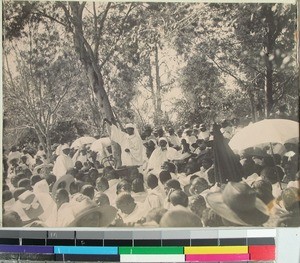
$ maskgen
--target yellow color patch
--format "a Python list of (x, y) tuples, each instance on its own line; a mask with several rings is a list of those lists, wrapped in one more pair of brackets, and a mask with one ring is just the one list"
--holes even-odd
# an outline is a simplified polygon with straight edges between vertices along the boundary
[(248, 252), (248, 246), (198, 246), (199, 247), (195, 246), (191, 247), (184, 247), (184, 253), (187, 254), (247, 254)]

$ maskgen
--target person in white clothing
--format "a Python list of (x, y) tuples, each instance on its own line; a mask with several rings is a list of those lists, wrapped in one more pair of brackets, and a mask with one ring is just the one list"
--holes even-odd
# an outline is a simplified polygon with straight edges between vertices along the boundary
[(163, 207), (164, 197), (162, 194), (158, 185), (158, 179), (155, 175), (151, 174), (147, 177), (147, 183), (148, 187), (149, 187), (147, 196), (144, 202), (144, 206), (147, 207), (148, 211), (155, 208), (159, 208)]
[(50, 226), (54, 226), (56, 225), (51, 225), (48, 220), (53, 212), (53, 210), (56, 210), (56, 206), (55, 202), (51, 196), (49, 186), (45, 178), (33, 184), (33, 192), (41, 205), (44, 211), (43, 214), (41, 214), (39, 218), (46, 223), (46, 225)]
[(111, 126), (111, 140), (114, 141), (120, 145), (122, 151), (121, 155), (122, 165), (125, 166), (139, 166), (143, 165), (145, 153), (146, 152), (144, 147), (143, 142), (135, 126), (130, 123), (125, 126), (125, 133), (115, 125), (111, 123), (107, 118), (103, 120)]
[(38, 146), (38, 150), (35, 156), (35, 160), (38, 156), (39, 157), (42, 159), (44, 159), (45, 154), (46, 156), (46, 151), (45, 153), (43, 146), (41, 144)]
[(193, 130), (189, 128), (184, 130), (184, 135), (183, 137), (189, 145), (190, 147), (191, 149), (191, 147), (195, 142), (196, 144), (197, 139), (196, 136), (193, 135)]
[(137, 204), (129, 193), (124, 192), (124, 193), (119, 194), (116, 201), (116, 206), (119, 210), (120, 211), (120, 215), (124, 223), (128, 225), (131, 225), (138, 222), (141, 218), (145, 216), (145, 209), (142, 204)]
[(57, 214), (55, 227), (65, 227), (69, 225), (74, 219), (74, 215), (73, 212), (72, 207), (69, 201), (69, 193), (64, 189), (59, 189), (56, 194), (55, 197), (55, 201), (57, 205)]
[(222, 128), (221, 129), (221, 133), (222, 133), (224, 138), (228, 140), (230, 140), (234, 134), (233, 135), (234, 131), (233, 128), (230, 124), (229, 121), (225, 120), (223, 120), (221, 124)]
[(71, 158), (68, 154), (69, 154), (70, 150), (69, 146), (67, 144), (63, 144), (61, 148), (61, 153), (57, 158), (54, 164), (53, 169), (53, 173), (57, 178), (58, 179), (64, 175), (68, 173), (67, 172), (73, 168), (74, 168), (74, 164)]
[(206, 124), (200, 124), (200, 128), (199, 126), (200, 131), (198, 135), (198, 139), (208, 141), (210, 136), (210, 134), (209, 129), (208, 131), (205, 125)]
[(179, 138), (175, 133), (175, 132), (173, 128), (169, 128), (167, 136), (168, 141), (171, 146), (172, 147), (178, 150), (180, 149), (180, 146), (181, 142)]
[(88, 150), (86, 146), (87, 145), (84, 145), (82, 146), (77, 150), (72, 158), (74, 164), (77, 162), (75, 161), (79, 161), (83, 164), (86, 163), (89, 159)]
[(12, 145), (11, 150), (8, 155), (8, 159), (7, 160), (9, 166), (11, 160), (13, 159), (17, 159), (20, 160), (22, 154), (21, 153), (18, 149), (17, 146), (13, 146)]
[(180, 153), (176, 150), (173, 148), (169, 147), (168, 143), (166, 138), (162, 137), (163, 138), (160, 138), (158, 143), (159, 145), (152, 153), (149, 159), (148, 165), (147, 168), (148, 171), (152, 170), (156, 171), (160, 171), (163, 163), (169, 160), (174, 160), (179, 159)]

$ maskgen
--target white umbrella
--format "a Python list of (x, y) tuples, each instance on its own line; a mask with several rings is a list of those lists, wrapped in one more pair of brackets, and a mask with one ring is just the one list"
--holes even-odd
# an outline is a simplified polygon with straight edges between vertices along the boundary
[(97, 140), (94, 137), (84, 136), (82, 137), (81, 137), (75, 140), (72, 144), (70, 148), (78, 149), (84, 145), (87, 144), (91, 144), (95, 141)]
[(107, 147), (111, 146), (111, 139), (108, 137), (104, 137), (102, 138), (101, 138), (95, 141), (91, 144), (90, 150), (94, 151), (95, 152), (100, 152), (102, 151)]
[(299, 140), (299, 123), (294, 121), (282, 119), (266, 119), (249, 125), (236, 133), (230, 141), (229, 145), (233, 151), (240, 151), (252, 147), (256, 147), (265, 146), (271, 143), (278, 143), (282, 144), (289, 143), (297, 143)]

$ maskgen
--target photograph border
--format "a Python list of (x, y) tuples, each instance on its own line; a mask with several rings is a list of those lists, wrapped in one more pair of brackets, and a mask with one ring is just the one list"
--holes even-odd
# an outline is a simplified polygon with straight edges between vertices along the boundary
[[(198, 1), (187, 1), (190, 2), (198, 2), (237, 3), (285, 3), (292, 4), (296, 2), (298, 5), (297, 11), (298, 17), (297, 23), (298, 23), (297, 37), (298, 41), (297, 47), (298, 47), (297, 53), (298, 57), (298, 68), (299, 66), (299, 19), (300, 15), (299, 8), (299, 0), (298, 2), (291, 0), (257, 1), (250, 1), (252, 0), (244, 1), (235, 1), (229, 0), (219, 1), (215, 0), (205, 1), (200, 0)], [(114, 232), (116, 233), (121, 231), (127, 232), (131, 232), (133, 236), (135, 232), (141, 231), (150, 232), (154, 230), (143, 228), (142, 230), (135, 228), (125, 228), (80, 228), (80, 232), (81, 231), (94, 232), (102, 231), (100, 232)], [(299, 233), (299, 228), (295, 229), (281, 229), (275, 228), (278, 245), (288, 241), (287, 237), (285, 233), (291, 233), (295, 231)], [(66, 232), (78, 231), (79, 229), (65, 228), (38, 228), (34, 230), (39, 231), (51, 231), (55, 232), (68, 231)], [(157, 228), (156, 231), (175, 231), (174, 236), (177, 236), (176, 232), (181, 231), (189, 231), (188, 228), (176, 228), (175, 230), (171, 228)], [(259, 231), (265, 236), (264, 232), (267, 231), (265, 228), (256, 228), (242, 227), (242, 230), (247, 232), (248, 230)], [(215, 231), (218, 233), (222, 232), (224, 229), (220, 228), (201, 228), (200, 231), (210, 233), (210, 231)], [(13, 230), (26, 231), (30, 232), (34, 229), (31, 228), (14, 228)], [(229, 227), (224, 230), (227, 231), (232, 231), (239, 230), (238, 226), (233, 228)], [(277, 258), (282, 256), (284, 254), (286, 255), (284, 251), (278, 251)], [(3, 122), (1, 122), (0, 127), (0, 134), (3, 134)], [(177, 1), (147, 1), (150, 2), (179, 2)], [(111, 2), (127, 2), (129, 1), (117, 0)], [(3, 96), (3, 91), (1, 87), (0, 92), (1, 99)], [(288, 261), (293, 263), (292, 256), (290, 256)], [(3, 207), (2, 194), (0, 198), (1, 204)], [(0, 80), (2, 85), (3, 75), (1, 74)], [(3, 116), (3, 106), (1, 109), (1, 116)], [(11, 230), (11, 228), (3, 228), (3, 230)], [(2, 59), (1, 62), (1, 70), (3, 66)], [(191, 232), (195, 231), (195, 228), (190, 230)], [(296, 258), (300, 258), (296, 254), (294, 250)], [(1, 220), (2, 218), (2, 208), (1, 210)], [(0, 145), (3, 146), (1, 139)], [(2, 229), (0, 229), (0, 238), (1, 234)], [(2, 188), (2, 179), (1, 181), (1, 190)], [(0, 155), (2, 158), (2, 150)], [(2, 9), (2, 2), (1, 4), (1, 11)], [(282, 236), (278, 235), (280, 232)], [(184, 235), (183, 236), (179, 236), (181, 239)], [(1, 163), (1, 169), (2, 167), (2, 161)], [(1, 23), (2, 26), (2, 20)]]

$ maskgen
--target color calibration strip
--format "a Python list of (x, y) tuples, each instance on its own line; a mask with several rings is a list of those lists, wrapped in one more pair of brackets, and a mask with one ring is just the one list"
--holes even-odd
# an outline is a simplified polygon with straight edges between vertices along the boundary
[(145, 231), (55, 231), (31, 230), (20, 231), (10, 230), (0, 230), (0, 260), (28, 260), (32, 262), (37, 261), (97, 261), (120, 262), (249, 262), (264, 261), (273, 262), (275, 259), (275, 243), (276, 229), (266, 231), (256, 230), (205, 230), (197, 231), (189, 230)]

